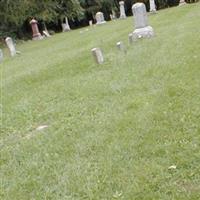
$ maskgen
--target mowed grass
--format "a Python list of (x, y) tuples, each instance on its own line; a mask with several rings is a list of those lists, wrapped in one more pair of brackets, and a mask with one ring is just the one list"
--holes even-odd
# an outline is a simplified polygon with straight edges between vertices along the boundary
[[(31, 41), (17, 46), (22, 54), (12, 59), (7, 56), (7, 50), (4, 50), (5, 56), (4, 62), (0, 64), (1, 70), (1, 93), (3, 114), (1, 120), (1, 136), (0, 177), (1, 181), (0, 198), (7, 200), (34, 200), (49, 199), (80, 200), (84, 199), (93, 200), (101, 200), (122, 199), (126, 200), (175, 199), (200, 199), (200, 20), (200, 3), (189, 5), (159, 11), (157, 15), (149, 15), (149, 21), (157, 34), (154, 38), (141, 40), (128, 47), (128, 34), (133, 31), (133, 21), (132, 17), (92, 28), (85, 28), (65, 33), (58, 34), (49, 39), (41, 41)], [(96, 66), (90, 51), (94, 47), (102, 47), (105, 57), (105, 64)], [(127, 47), (127, 54), (120, 53), (116, 48), (117, 41), (124, 41)], [(49, 127), (41, 131), (35, 130), (43, 124)], [(171, 165), (176, 165), (176, 169), (168, 169)]]

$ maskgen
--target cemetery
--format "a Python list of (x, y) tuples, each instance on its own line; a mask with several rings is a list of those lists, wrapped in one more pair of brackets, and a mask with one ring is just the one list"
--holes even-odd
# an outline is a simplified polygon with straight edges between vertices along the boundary
[(41, 21), (33, 15), (27, 23), (29, 27), (29, 39), (23, 40), (5, 31), (5, 27), (0, 30), (4, 34), (0, 47), (1, 100), (0, 105), (0, 132), (0, 175), (1, 179), (0, 198), (4, 200), (48, 199), (79, 200), (86, 199), (91, 200), (138, 199), (167, 199), (196, 200), (200, 199), (200, 172), (199, 168), (200, 160), (200, 2), (192, 3), (181, 1), (178, 6), (159, 9), (157, 1), (149, 0), (149, 7), (141, 1), (132, 3), (130, 13), (127, 8), (127, 1), (117, 1), (118, 10), (111, 10), (108, 15), (100, 9), (93, 14), (93, 19), (88, 19), (87, 25), (80, 28), (73, 28), (71, 17), (65, 13), (60, 16), (60, 32), (53, 35), (48, 23), (41, 29)]

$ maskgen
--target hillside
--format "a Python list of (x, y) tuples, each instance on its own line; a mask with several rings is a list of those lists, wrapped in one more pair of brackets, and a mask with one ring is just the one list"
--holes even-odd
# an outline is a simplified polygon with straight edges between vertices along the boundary
[[(199, 169), (200, 157), (200, 30), (199, 22), (200, 16), (200, 3), (162, 10), (154, 15), (149, 15), (149, 22), (156, 32), (156, 36), (151, 39), (143, 39), (128, 47), (128, 34), (134, 30), (132, 16), (126, 19), (108, 23), (98, 27), (90, 27), (56, 35), (47, 40), (26, 42), (17, 46), (22, 53), (12, 59), (8, 57), (8, 52), (4, 48), (5, 60), (0, 64), (1, 74), (1, 97), (3, 113), (1, 117), (2, 124), (0, 146), (1, 150), (0, 163), (1, 168), (0, 172), (1, 182), (0, 197), (7, 200), (50, 199), (82, 200), (119, 199), (129, 200), (136, 199), (200, 199), (200, 173)], [(101, 65), (96, 65), (90, 51), (94, 47), (102, 47), (105, 58), (105, 63)], [(127, 47), (127, 54), (120, 53), (116, 48), (116, 42), (122, 40)], [(49, 126), (40, 131), (36, 128), (43, 125)]]

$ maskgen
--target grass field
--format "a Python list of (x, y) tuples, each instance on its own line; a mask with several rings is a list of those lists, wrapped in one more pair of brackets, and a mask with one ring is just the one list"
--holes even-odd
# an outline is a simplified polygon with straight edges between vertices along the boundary
[[(86, 28), (56, 35), (49, 39), (41, 41), (30, 41), (17, 46), (22, 54), (12, 59), (7, 56), (8, 52), (4, 48), (5, 60), (0, 64), (1, 70), (1, 97), (3, 113), (1, 117), (0, 160), (0, 176), (1, 182), (0, 199), (7, 200), (62, 200), (109, 200), (113, 199), (136, 200), (152, 200), (156, 199), (169, 200), (177, 200), (200, 199), (200, 3), (188, 5), (159, 11), (157, 15), (150, 15), (149, 20), (156, 33), (155, 37), (151, 39), (145, 39), (128, 46), (128, 34), (133, 31), (133, 21), (132, 17), (92, 28)], [(94, 47), (102, 47), (105, 57), (105, 64), (96, 66), (90, 51)], [(116, 48), (116, 42), (123, 40), (127, 47), (127, 54), (119, 53)], [(38, 131), (36, 127), (47, 124), (48, 128)], [(176, 169), (168, 169), (171, 165), (176, 165)]]

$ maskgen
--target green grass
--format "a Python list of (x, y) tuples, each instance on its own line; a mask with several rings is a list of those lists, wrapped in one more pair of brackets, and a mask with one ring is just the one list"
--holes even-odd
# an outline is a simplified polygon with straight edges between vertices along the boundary
[[(7, 56), (7, 50), (4, 50), (5, 56), (4, 62), (0, 64), (1, 70), (2, 105), (3, 109), (0, 146), (1, 150), (0, 165), (0, 177), (1, 181), (0, 198), (7, 200), (34, 200), (49, 199), (80, 200), (87, 199), (92, 200), (121, 199), (128, 200), (173, 199), (177, 200), (200, 199), (200, 51), (200, 3), (189, 5), (159, 11), (157, 15), (150, 15), (149, 20), (156, 33), (154, 38), (141, 40), (128, 47), (127, 54), (118, 53), (115, 44), (121, 40), (128, 46), (128, 33), (133, 31), (133, 21), (132, 17), (114, 22), (110, 22), (103, 26), (86, 29), (79, 30), (58, 34), (49, 39), (41, 41), (32, 41), (17, 45), (22, 54), (12, 59)], [(90, 50), (94, 47), (99, 47), (103, 49), (106, 61), (103, 65), (95, 65)], [(35, 130), (39, 125), (49, 125), (42, 131)], [(176, 165), (177, 169), (171, 170), (167, 168), (172, 165)]]

